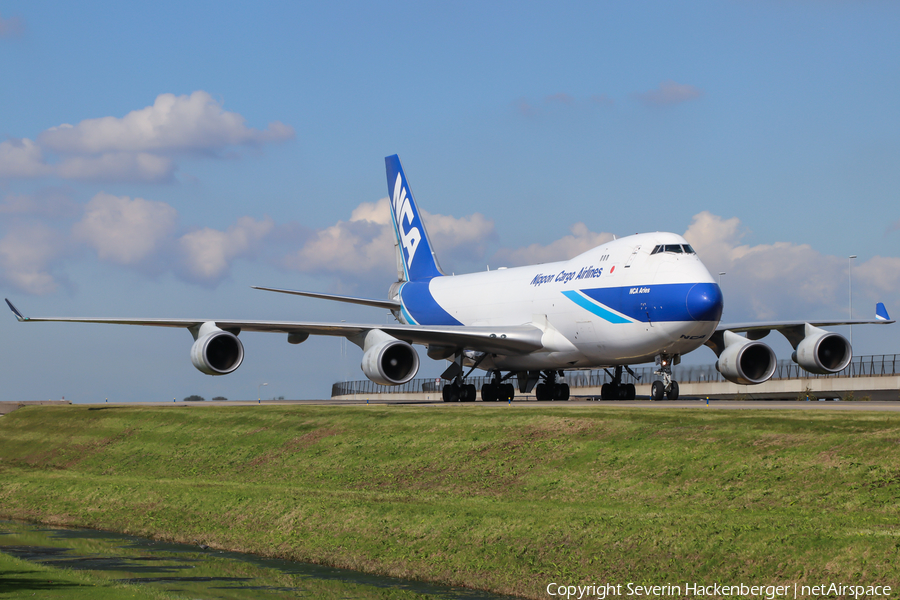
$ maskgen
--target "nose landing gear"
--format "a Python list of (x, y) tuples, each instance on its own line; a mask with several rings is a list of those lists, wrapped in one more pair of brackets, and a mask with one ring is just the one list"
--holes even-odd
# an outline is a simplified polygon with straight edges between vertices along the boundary
[(659, 355), (656, 360), (658, 368), (654, 373), (663, 377), (662, 381), (654, 381), (651, 386), (651, 400), (662, 400), (664, 395), (668, 400), (676, 400), (679, 396), (679, 383), (672, 378), (672, 364), (676, 364), (680, 361), (680, 357), (676, 355), (674, 358), (667, 355)]

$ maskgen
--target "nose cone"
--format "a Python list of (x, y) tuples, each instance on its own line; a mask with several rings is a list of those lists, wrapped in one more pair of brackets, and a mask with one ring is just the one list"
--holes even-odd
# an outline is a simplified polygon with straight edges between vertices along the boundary
[(719, 321), (723, 310), (723, 297), (720, 289), (718, 285), (714, 283), (698, 283), (691, 288), (687, 295), (686, 302), (686, 308), (691, 317), (696, 321)]

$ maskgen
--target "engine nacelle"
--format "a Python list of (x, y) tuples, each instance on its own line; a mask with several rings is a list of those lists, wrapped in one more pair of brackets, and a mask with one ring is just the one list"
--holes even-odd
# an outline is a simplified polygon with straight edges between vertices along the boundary
[(370, 380), (383, 385), (399, 385), (410, 381), (417, 373), (419, 366), (419, 359), (416, 351), (410, 344), (392, 337), (378, 330), (372, 330), (367, 337), (366, 349), (363, 355), (361, 366), (363, 372)]
[(852, 351), (851, 346), (845, 336), (808, 325), (805, 332), (806, 336), (797, 346), (792, 356), (793, 360), (808, 372), (815, 374), (827, 374), (839, 372), (848, 366), (852, 358)]
[(224, 375), (233, 372), (241, 365), (244, 355), (243, 345), (236, 335), (221, 329), (211, 322), (203, 323), (195, 335), (195, 341), (191, 349), (191, 360), (193, 365), (202, 372), (209, 375)]
[(776, 357), (772, 349), (762, 342), (750, 340), (727, 330), (724, 335), (725, 348), (721, 353), (715, 367), (727, 380), (737, 384), (746, 385), (753, 385), (763, 383), (773, 376), (776, 366)]

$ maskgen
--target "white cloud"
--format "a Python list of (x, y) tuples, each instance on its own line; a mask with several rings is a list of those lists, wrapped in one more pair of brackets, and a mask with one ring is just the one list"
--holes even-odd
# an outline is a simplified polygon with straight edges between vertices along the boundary
[(49, 270), (50, 264), (61, 255), (66, 243), (56, 231), (42, 224), (19, 224), (0, 240), (0, 278), (15, 288), (26, 293), (41, 295), (51, 293), (57, 289), (57, 283)]
[(571, 234), (557, 240), (547, 245), (535, 244), (516, 249), (500, 249), (492, 260), (499, 266), (517, 266), (550, 262), (572, 258), (590, 249), (613, 239), (613, 234), (591, 232), (585, 224), (579, 222), (570, 227)]
[[(900, 313), (900, 304), (896, 304), (900, 298), (900, 257), (888, 257), (876, 256), (858, 265), (854, 264), (852, 273), (854, 290), (859, 290), (871, 300), (883, 301), (887, 304), (896, 303), (889, 307), (889, 314)], [(864, 307), (860, 310), (864, 315), (868, 314), (870, 307)]]
[(0, 142), (0, 177), (20, 177), (24, 178), (37, 177), (50, 174), (52, 170), (44, 161), (43, 153), (38, 145), (30, 139), (24, 138), (22, 139), (10, 139)]
[[(782, 242), (752, 246), (739, 243), (744, 235), (738, 218), (724, 219), (705, 211), (696, 215), (685, 236), (713, 275), (723, 272), (722, 285), (725, 296), (727, 320), (784, 319), (807, 317), (835, 318), (847, 315), (848, 299), (848, 258), (824, 254), (808, 245)], [(864, 302), (869, 305), (858, 314), (874, 314), (874, 302), (900, 296), (900, 257), (874, 257), (853, 267), (854, 306)]]
[(494, 222), (478, 212), (459, 218), (422, 211), (422, 216), (437, 255), (455, 261), (467, 261), (483, 259), (487, 250), (487, 244), (497, 238)]
[[(392, 278), (396, 275), (395, 237), (391, 223), (389, 200), (384, 198), (375, 203), (362, 203), (352, 212), (349, 221), (343, 221), (318, 232), (297, 251), (286, 258), (285, 265), (291, 269), (308, 273), (347, 275), (382, 281)], [(496, 237), (493, 222), (478, 213), (461, 218), (423, 212), (422, 217), (437, 255), (452, 260), (480, 259), (484, 255), (487, 242)]]
[(288, 268), (307, 273), (348, 275), (367, 275), (381, 278), (395, 273), (394, 235), (390, 220), (389, 199), (384, 198), (375, 203), (361, 203), (351, 214), (349, 221), (343, 221), (319, 231), (297, 251), (286, 258), (285, 263)]
[(67, 219), (75, 216), (81, 212), (81, 208), (71, 198), (67, 189), (55, 188), (44, 188), (32, 194), (9, 194), (0, 203), (0, 214), (27, 216), (32, 216), (54, 220)]
[(37, 139), (43, 147), (64, 154), (98, 154), (122, 152), (160, 152), (164, 153), (217, 151), (230, 146), (246, 146), (290, 139), (294, 137), (294, 129), (280, 122), (273, 122), (263, 131), (246, 127), (244, 117), (236, 113), (227, 111), (205, 91), (196, 91), (189, 95), (160, 94), (152, 106), (130, 112), (122, 118), (108, 117), (85, 120), (74, 126), (66, 124), (46, 130)]
[(146, 153), (136, 153), (118, 152), (104, 154), (97, 156), (76, 156), (66, 157), (54, 170), (55, 174), (63, 179), (112, 182), (163, 182), (171, 180), (174, 174), (175, 166), (172, 158)]
[(234, 259), (250, 254), (262, 239), (274, 229), (274, 222), (268, 218), (258, 221), (245, 215), (226, 231), (205, 228), (183, 235), (178, 242), (181, 256), (183, 262), (181, 266), (187, 278), (204, 283), (213, 283), (226, 276)]
[(660, 83), (658, 88), (644, 92), (635, 93), (633, 96), (640, 101), (647, 105), (658, 106), (667, 106), (681, 103), (699, 98), (704, 95), (704, 91), (689, 84), (680, 84), (671, 80), (667, 80)]
[(134, 264), (146, 259), (156, 251), (162, 241), (171, 235), (177, 221), (177, 211), (166, 203), (137, 198), (119, 197), (101, 192), (92, 198), (86, 206), (84, 216), (72, 229), (74, 239), (85, 243), (94, 249), (100, 259), (124, 265)]
[(264, 130), (247, 127), (243, 116), (226, 110), (205, 91), (196, 91), (189, 95), (160, 94), (152, 105), (129, 113), (121, 118), (111, 116), (84, 120), (76, 125), (65, 124), (45, 130), (37, 136), (37, 141), (26, 139), (11, 139), (0, 143), (0, 177), (25, 178), (52, 176), (74, 180), (105, 181), (162, 182), (171, 180), (176, 170), (175, 158), (185, 154), (208, 156), (224, 156), (227, 150), (237, 147), (256, 147), (263, 144), (288, 140), (295, 136), (293, 128), (278, 121), (273, 122)]

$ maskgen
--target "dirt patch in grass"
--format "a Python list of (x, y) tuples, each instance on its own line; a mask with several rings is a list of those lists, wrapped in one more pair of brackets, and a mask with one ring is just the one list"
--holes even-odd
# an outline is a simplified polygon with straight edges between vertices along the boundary
[(294, 438), (284, 443), (277, 449), (258, 455), (246, 463), (246, 467), (251, 468), (260, 467), (279, 460), (308, 448), (325, 439), (340, 434), (339, 430), (334, 428), (319, 428)]

